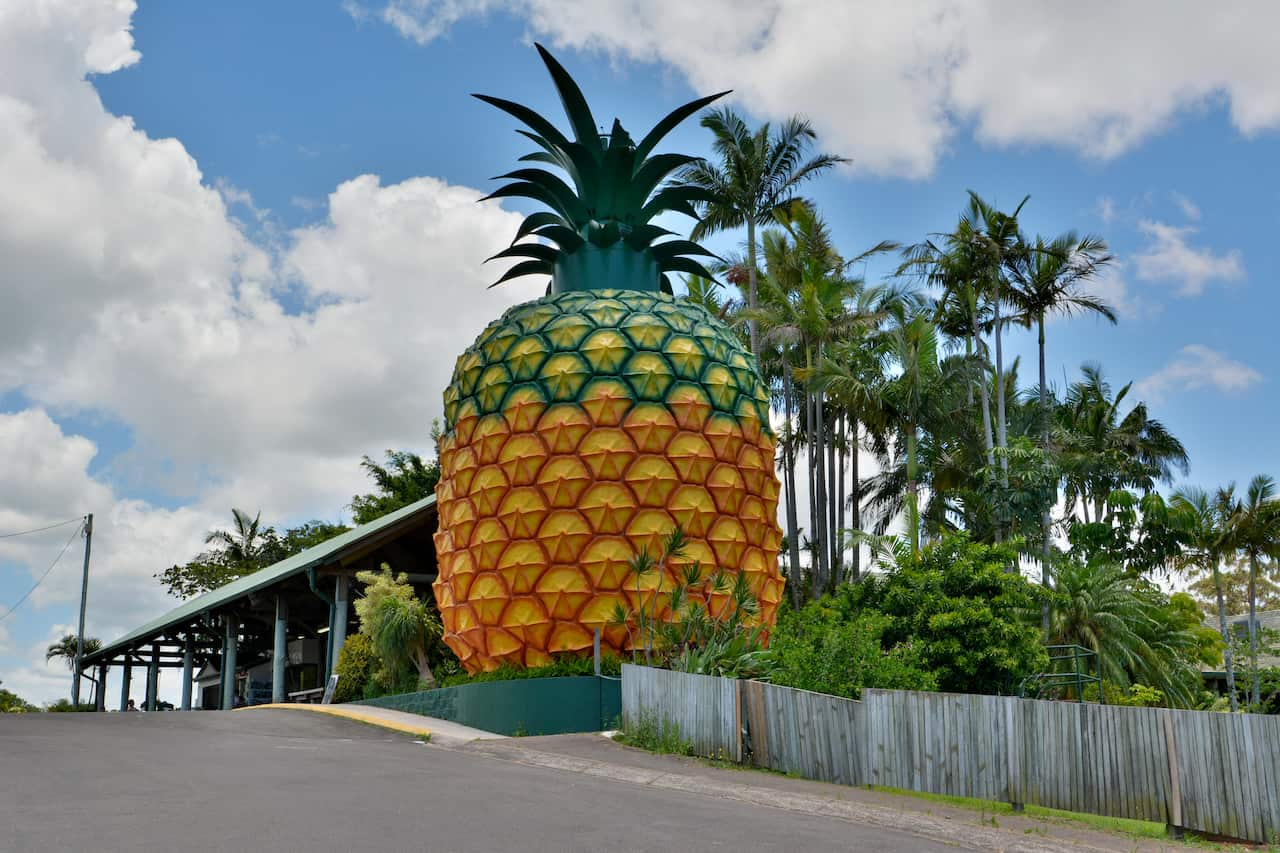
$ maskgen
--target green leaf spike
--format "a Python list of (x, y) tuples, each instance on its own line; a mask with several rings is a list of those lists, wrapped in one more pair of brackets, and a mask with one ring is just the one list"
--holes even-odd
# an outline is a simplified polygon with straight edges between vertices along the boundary
[[(709, 200), (701, 188), (663, 180), (699, 158), (677, 154), (650, 154), (663, 137), (682, 121), (729, 92), (722, 92), (687, 103), (660, 120), (637, 145), (616, 118), (607, 134), (597, 124), (582, 92), (563, 66), (541, 45), (535, 45), (554, 82), (573, 133), (572, 140), (535, 111), (514, 102), (479, 94), (474, 96), (517, 118), (529, 128), (517, 130), (540, 149), (520, 158), (521, 162), (545, 164), (563, 171), (573, 186), (554, 173), (532, 166), (515, 170), (499, 177), (511, 180), (485, 198), (523, 197), (537, 201), (551, 209), (531, 214), (522, 223), (511, 246), (491, 258), (530, 258), (509, 269), (496, 284), (519, 276), (551, 274), (550, 293), (612, 288), (671, 292), (668, 272), (712, 277), (693, 256), (717, 257), (696, 243), (681, 239), (658, 240), (675, 235), (649, 221), (666, 210), (697, 218), (693, 203)], [(553, 244), (518, 242), (531, 236)]]

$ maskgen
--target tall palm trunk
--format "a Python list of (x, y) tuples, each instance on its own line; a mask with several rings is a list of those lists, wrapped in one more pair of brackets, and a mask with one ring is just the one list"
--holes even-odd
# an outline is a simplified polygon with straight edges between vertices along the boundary
[[(852, 424), (850, 443), (850, 485), (849, 508), (851, 527), (857, 530), (861, 530), (861, 523), (860, 500), (861, 492), (859, 468), (859, 421), (854, 417)], [(849, 577), (851, 581), (858, 582), (861, 578), (861, 543), (855, 540), (852, 546), (850, 558), (850, 570)]]
[(784, 466), (786, 478), (786, 507), (789, 560), (789, 578), (793, 607), (799, 608), (801, 601), (801, 578), (802, 572), (800, 566), (795, 461), (795, 431), (792, 427), (794, 390), (789, 361), (784, 360), (783, 370), (784, 390), (784, 404), (787, 429), (787, 440), (784, 444)]
[(826, 450), (827, 483), (826, 494), (827, 513), (826, 517), (830, 572), (829, 589), (833, 590), (839, 582), (840, 566), (839, 529), (837, 525), (837, 485), (836, 446), (839, 439), (838, 417), (832, 416), (832, 434), (824, 434)]
[(1249, 627), (1251, 678), (1251, 687), (1250, 706), (1256, 712), (1260, 703), (1260, 676), (1258, 666), (1258, 644), (1256, 614), (1256, 594), (1258, 567), (1257, 554), (1250, 554), (1250, 568), (1248, 584), (1249, 610)]
[[(1000, 297), (998, 290), (993, 300), (994, 322), (994, 332), (996, 355), (996, 396), (997, 418), (997, 446), (1001, 448), (1007, 448), (1005, 396), (1005, 387), (1003, 369), (1002, 330), (1002, 319), (1000, 307)], [(1000, 461), (1002, 476), (1002, 485), (1007, 491), (1008, 487), (1008, 460), (1007, 455), (1003, 455)]]
[[(1050, 422), (1047, 398), (1044, 313), (1040, 312), (1038, 316), (1039, 384), (1039, 401), (1040, 407), (1042, 448), (1047, 457), (1050, 449)], [(1043, 542), (1042, 549), (1042, 585), (1047, 589), (1051, 584), (1051, 543), (1050, 538), (1052, 521), (1051, 516), (1052, 506), (1057, 498), (1057, 485), (1055, 481), (1052, 497), (1042, 510), (1041, 521)], [(1050, 629), (1049, 621), (1050, 617), (1048, 600), (1042, 604), (1041, 619), (1043, 633), (1047, 641)]]
[(748, 216), (746, 224), (748, 243), (748, 287), (747, 302), (753, 317), (749, 320), (749, 334), (750, 348), (758, 363), (760, 356), (759, 335), (758, 322), (753, 313), (757, 310), (757, 261), (755, 231), (756, 225), (754, 220)]
[(1225, 644), (1223, 653), (1230, 707), (1233, 713), (1238, 711), (1238, 698), (1236, 692), (1232, 646), (1228, 629), (1225, 599), (1221, 574), (1216, 558), (1214, 557), (1213, 574), (1220, 626), (1220, 632)]
[(920, 552), (920, 525), (918, 499), (917, 468), (917, 440), (915, 424), (909, 424), (907, 436), (907, 484), (908, 536), (914, 557), (918, 557)]
[(815, 464), (816, 501), (817, 509), (815, 516), (818, 539), (817, 544), (823, 583), (821, 589), (814, 589), (819, 596), (830, 580), (829, 541), (826, 528), (827, 500), (826, 469), (824, 457), (824, 424), (822, 394), (818, 393), (814, 395), (816, 450), (814, 454)]
[(847, 412), (841, 411), (839, 418), (839, 434), (840, 438), (839, 457), (837, 516), (837, 524), (835, 530), (835, 534), (840, 544), (839, 552), (840, 557), (837, 567), (837, 586), (846, 580), (846, 573), (844, 563), (843, 531), (847, 529), (846, 522), (846, 467), (848, 451), (847, 420)]
[[(993, 448), (992, 428), (988, 388), (989, 384), (986, 380), (985, 370), (986, 358), (986, 347), (982, 337), (975, 332), (979, 355), (982, 359), (984, 366), (979, 384), (984, 442), (988, 466), (994, 466), (995, 462)], [(972, 321), (976, 330), (978, 320), (976, 298), (971, 303)]]

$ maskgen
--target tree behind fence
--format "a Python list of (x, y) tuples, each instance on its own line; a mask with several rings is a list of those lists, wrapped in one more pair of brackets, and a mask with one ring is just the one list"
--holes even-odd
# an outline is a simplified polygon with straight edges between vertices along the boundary
[(869, 690), (857, 701), (762, 683), (713, 678), (627, 665), (623, 667), (623, 724), (642, 718), (679, 725), (682, 737), (701, 755), (742, 755), (756, 765), (828, 782), (876, 785), (1167, 823), (1200, 832), (1270, 843), (1280, 837), (1280, 718), (1069, 703), (986, 696)]

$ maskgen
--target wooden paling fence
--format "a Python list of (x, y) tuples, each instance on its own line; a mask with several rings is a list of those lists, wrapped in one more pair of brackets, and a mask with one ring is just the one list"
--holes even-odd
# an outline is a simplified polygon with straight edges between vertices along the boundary
[(680, 735), (700, 755), (738, 756), (759, 766), (829, 782), (856, 785), (869, 784), (1166, 823), (1197, 832), (1264, 842), (1280, 841), (1280, 717), (1120, 707), (985, 696), (867, 689), (861, 702), (758, 682), (714, 678), (627, 665), (623, 667), (623, 723), (644, 718), (678, 726)]

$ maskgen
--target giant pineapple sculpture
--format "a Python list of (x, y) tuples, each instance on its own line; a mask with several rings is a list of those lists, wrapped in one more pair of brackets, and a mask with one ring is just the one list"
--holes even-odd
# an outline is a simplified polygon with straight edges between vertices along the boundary
[[(771, 626), (784, 585), (776, 564), (782, 534), (776, 520), (778, 492), (767, 392), (751, 356), (727, 327), (699, 306), (671, 295), (667, 272), (707, 273), (690, 255), (710, 254), (650, 222), (668, 209), (693, 216), (700, 190), (662, 180), (696, 158), (673, 154), (649, 155), (662, 136), (720, 94), (694, 101), (669, 114), (637, 145), (615, 119), (610, 133), (601, 135), (579, 88), (551, 55), (538, 45), (574, 131), (572, 140), (534, 111), (502, 99), (476, 96), (525, 122), (539, 150), (521, 159), (553, 165), (568, 175), (573, 187), (542, 167), (523, 168), (501, 177), (514, 180), (489, 197), (531, 197), (551, 209), (527, 216), (510, 247), (494, 257), (524, 257), (498, 281), (532, 273), (552, 276), (548, 296), (507, 310), (459, 358), (445, 397), (445, 429), (440, 442), (438, 577), (434, 589), (448, 643), (469, 671), (491, 670), (502, 664), (544, 666), (556, 654), (588, 651), (599, 628), (605, 647), (621, 654), (630, 642), (627, 626), (614, 621), (619, 608), (634, 612), (642, 595), (651, 608), (674, 579), (667, 574), (630, 575), (629, 560), (644, 547), (656, 554), (664, 537), (679, 525), (689, 542), (679, 562), (744, 575), (759, 603), (759, 619)], [(712, 612), (726, 604), (710, 589), (705, 603)], [(518, 242), (532, 234), (551, 243)]]

